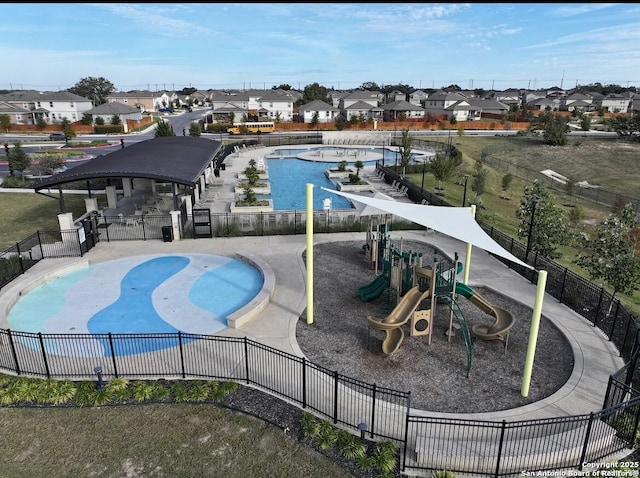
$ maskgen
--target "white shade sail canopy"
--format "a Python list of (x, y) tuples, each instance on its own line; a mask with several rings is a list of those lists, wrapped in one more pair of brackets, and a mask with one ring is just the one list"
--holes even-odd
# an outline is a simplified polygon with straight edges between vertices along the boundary
[(479, 248), (532, 270), (532, 267), (511, 254), (491, 238), (478, 224), (473, 216), (472, 207), (455, 207), (422, 205), (351, 194), (322, 187), (321, 189), (344, 197), (350, 200), (355, 204), (360, 203), (389, 213), (434, 230)]

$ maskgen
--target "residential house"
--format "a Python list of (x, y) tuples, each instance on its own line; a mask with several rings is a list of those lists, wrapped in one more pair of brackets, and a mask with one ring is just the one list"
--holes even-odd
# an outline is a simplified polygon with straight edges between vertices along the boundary
[(108, 102), (91, 109), (84, 113), (92, 116), (93, 122), (99, 117), (103, 119), (105, 124), (111, 124), (114, 116), (119, 117), (120, 121), (124, 128), (124, 132), (127, 133), (126, 120), (140, 121), (143, 118), (139, 108), (126, 105), (116, 102)]
[(380, 106), (384, 97), (384, 93), (366, 90), (355, 90), (350, 93), (342, 97), (339, 103), (339, 109), (345, 111), (354, 104), (362, 101), (374, 107)]
[(595, 103), (601, 108), (610, 113), (627, 113), (629, 109), (630, 103), (629, 98), (621, 95), (612, 93), (595, 100)]
[(179, 98), (177, 92), (161, 91), (162, 92), (157, 92), (154, 98), (154, 105), (155, 109), (168, 108), (174, 107), (176, 102)]
[(396, 90), (393, 91), (387, 94), (386, 98), (388, 103), (399, 101), (406, 101), (407, 99), (407, 95), (403, 92)]
[(598, 108), (594, 103), (594, 98), (590, 95), (578, 92), (574, 92), (565, 97), (560, 100), (560, 109), (568, 111), (574, 111), (585, 112), (594, 111)]
[(483, 99), (490, 99), (498, 102), (509, 107), (513, 105), (520, 106), (522, 101), (521, 94), (520, 90), (516, 89), (509, 89), (502, 91), (491, 91), (489, 95), (484, 95)]
[(302, 118), (302, 122), (307, 123), (313, 123), (313, 119), (317, 112), (318, 123), (327, 123), (334, 122), (336, 118), (340, 113), (339, 109), (321, 100), (316, 100), (299, 107), (299, 114)]
[(137, 108), (142, 112), (149, 111), (155, 111), (157, 103), (156, 98), (157, 94), (147, 90), (136, 90), (138, 91), (120, 92), (115, 92), (106, 97), (106, 101), (109, 103), (117, 102), (125, 105)]
[(469, 104), (466, 97), (456, 92), (449, 92), (442, 90), (431, 94), (425, 103), (424, 109), (427, 114), (435, 116), (440, 116), (444, 115), (449, 118), (453, 117), (458, 121), (467, 121), (470, 116), (469, 109)]
[(0, 101), (0, 115), (4, 115), (8, 116), (11, 124), (21, 125), (34, 124), (35, 122), (34, 118), (34, 114), (30, 111), (21, 107), (14, 105), (4, 101)]
[(560, 99), (554, 99), (548, 98), (544, 97), (546, 98), (541, 98), (535, 99), (527, 103), (526, 107), (531, 110), (546, 111), (559, 111)]
[(358, 120), (363, 119), (366, 121), (370, 119), (377, 119), (382, 120), (384, 112), (383, 107), (373, 107), (368, 103), (364, 101), (358, 101), (345, 108), (343, 111), (345, 117), (347, 121), (352, 121), (353, 117)]
[(343, 98), (351, 94), (351, 92), (349, 91), (339, 91), (335, 90), (329, 92), (328, 95), (331, 100), (332, 105), (335, 107), (340, 108), (340, 105)]
[(40, 117), (49, 124), (57, 124), (65, 118), (72, 123), (78, 121), (83, 117), (84, 113), (93, 107), (92, 100), (67, 91), (49, 92), (42, 92), (34, 90), (18, 90), (0, 96), (0, 101), (4, 102), (30, 112), (29, 118), (22, 118), (28, 124), (35, 124)]
[(417, 90), (409, 94), (409, 102), (414, 105), (423, 107), (425, 102), (428, 97), (428, 94), (422, 90)]
[[(467, 121), (478, 120), (482, 120), (482, 114), (490, 114), (503, 116), (509, 112), (509, 106), (501, 102), (494, 99), (470, 99), (465, 101), (469, 105)], [(459, 111), (463, 111), (461, 107)]]
[[(289, 95), (284, 95), (274, 90), (266, 90), (254, 98), (257, 105), (259, 120), (284, 121), (289, 122), (293, 120), (293, 110), (294, 98)], [(254, 109), (252, 104), (250, 104), (250, 111)]]
[(404, 100), (399, 100), (382, 106), (385, 120), (395, 121), (395, 120), (400, 118), (407, 119), (417, 119), (424, 118), (425, 114), (425, 110), (423, 108), (410, 103)]

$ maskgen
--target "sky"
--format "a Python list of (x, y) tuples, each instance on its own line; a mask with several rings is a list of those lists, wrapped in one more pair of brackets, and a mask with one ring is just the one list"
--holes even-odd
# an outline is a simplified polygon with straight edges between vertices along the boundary
[(365, 83), (384, 85), (408, 85), (419, 90), (457, 85), (463, 89), (566, 88), (597, 83), (640, 87), (640, 4), (588, 3), (379, 3), (170, 3), (148, 4), (124, 3), (2, 3), (0, 29), (0, 89), (66, 90), (87, 77), (104, 78), (114, 84), (117, 91), (148, 90), (215, 89), (268, 89), (285, 84), (300, 90), (314, 83), (337, 90), (358, 88)]

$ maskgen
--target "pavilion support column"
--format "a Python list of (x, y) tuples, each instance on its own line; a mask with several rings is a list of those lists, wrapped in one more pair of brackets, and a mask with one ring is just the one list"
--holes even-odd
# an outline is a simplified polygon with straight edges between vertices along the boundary
[(85, 203), (85, 208), (87, 213), (98, 210), (97, 199), (98, 198), (86, 198), (84, 199)]
[(123, 193), (124, 197), (131, 197), (133, 188), (132, 187), (132, 182), (131, 178), (122, 178)]
[(105, 188), (107, 199), (108, 208), (113, 208), (113, 209), (117, 208), (117, 201), (116, 186), (114, 185), (110, 185)]
[[(190, 196), (183, 196), (183, 201), (186, 205), (186, 211), (187, 215), (191, 216), (193, 211), (193, 205)], [(198, 201), (198, 197), (197, 190), (194, 190), (195, 195), (196, 199), (196, 203)]]
[(170, 211), (172, 230), (173, 228), (173, 234), (174, 240), (179, 240), (181, 239), (180, 232), (180, 228), (179, 226), (180, 222), (180, 218), (181, 212), (179, 211), (173, 210), (175, 211)]
[[(57, 215), (58, 219), (60, 231), (68, 231), (76, 229), (73, 223), (74, 222), (72, 213), (63, 213)], [(73, 243), (77, 242), (77, 238), (72, 234), (62, 234), (62, 243)]]

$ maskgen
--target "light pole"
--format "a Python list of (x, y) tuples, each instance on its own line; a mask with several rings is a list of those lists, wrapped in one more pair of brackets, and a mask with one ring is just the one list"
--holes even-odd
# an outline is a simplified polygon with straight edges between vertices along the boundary
[(465, 207), (466, 203), (467, 184), (468, 179), (469, 175), (465, 173), (464, 178), (464, 190), (462, 203), (462, 207)]
[(528, 262), (528, 258), (531, 247), (531, 242), (534, 223), (535, 213), (536, 206), (540, 199), (534, 197), (531, 200), (532, 209), (531, 207), (531, 215), (528, 233), (527, 243), (525, 257), (525, 262)]

